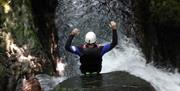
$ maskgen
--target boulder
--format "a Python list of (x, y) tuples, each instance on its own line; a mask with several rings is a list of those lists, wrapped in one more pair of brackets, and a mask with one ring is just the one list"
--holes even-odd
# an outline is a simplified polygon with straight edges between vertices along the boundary
[(105, 73), (100, 75), (95, 75), (79, 76), (73, 77), (66, 80), (61, 83), (55, 87), (54, 91), (155, 91), (151, 84), (140, 78), (129, 74), (130, 73), (124, 72), (113, 72), (109, 73)]

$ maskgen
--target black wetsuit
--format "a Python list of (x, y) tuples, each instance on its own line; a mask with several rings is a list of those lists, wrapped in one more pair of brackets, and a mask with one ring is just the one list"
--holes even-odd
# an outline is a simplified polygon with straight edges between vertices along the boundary
[(95, 72), (99, 73), (101, 71), (102, 65), (102, 56), (113, 48), (117, 45), (117, 31), (115, 30), (111, 30), (113, 31), (112, 38), (113, 39), (112, 42), (103, 46), (100, 46), (96, 44), (95, 43), (93, 48), (88, 48), (88, 46), (87, 45), (73, 46), (71, 44), (74, 37), (74, 35), (70, 35), (66, 43), (65, 48), (68, 51), (72, 53), (76, 54), (80, 56), (80, 62), (81, 64), (80, 69), (83, 74), (86, 74), (86, 72), (91, 72), (89, 73)]

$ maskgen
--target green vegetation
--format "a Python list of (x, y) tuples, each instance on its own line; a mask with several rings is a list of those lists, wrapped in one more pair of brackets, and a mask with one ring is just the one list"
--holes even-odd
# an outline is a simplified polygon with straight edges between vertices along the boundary
[(2, 5), (8, 2), (8, 0), (0, 0), (0, 5)]
[[(1, 64), (0, 65), (0, 74), (6, 74), (6, 70), (4, 66)], [(2, 76), (4, 75), (0, 75), (0, 79)]]
[[(6, 43), (7, 42), (5, 33), (6, 34), (9, 33), (12, 35), (12, 39), (14, 43), (15, 44), (20, 48), (25, 45), (27, 45), (28, 54), (29, 54), (36, 57), (42, 56), (38, 54), (42, 52), (42, 50), (41, 45), (36, 34), (35, 29), (35, 28), (31, 11), (31, 4), (29, 0), (16, 0), (9, 2), (9, 0), (0, 0), (0, 21), (0, 59), (1, 57), (0, 64), (0, 77), (4, 72), (4, 65), (1, 64), (5, 63), (9, 63), (7, 61), (9, 60), (7, 56)], [(9, 8), (7, 13), (5, 10), (5, 8)]]
[(39, 43), (38, 39), (34, 31), (35, 29), (34, 24), (33, 26), (33, 21), (31, 13), (30, 2), (27, 0), (17, 0), (13, 2), (13, 5), (15, 6), (12, 7), (14, 11), (12, 11), (12, 13), (7, 15), (6, 18), (5, 23), (5, 27), (8, 32), (11, 32), (15, 39), (16, 45), (17, 43), (20, 47), (21, 46), (25, 44), (27, 44), (30, 49), (38, 49), (42, 46)]
[(171, 22), (178, 23), (179, 25), (180, 21), (180, 1), (178, 0), (151, 0), (150, 4), (150, 8), (151, 16), (154, 22), (162, 24), (163, 23), (173, 23)]
[(179, 57), (180, 52), (179, 51), (180, 47), (179, 37), (179, 33), (180, 25), (179, 27), (180, 21), (180, 0), (139, 0), (133, 2), (135, 7), (134, 9), (135, 11), (135, 15), (137, 19), (136, 23), (137, 25), (136, 36), (139, 41), (140, 39), (140, 45), (142, 46), (144, 54), (146, 55), (146, 59), (150, 62), (153, 60), (155, 64), (155, 65), (169, 68), (170, 67), (180, 68)]

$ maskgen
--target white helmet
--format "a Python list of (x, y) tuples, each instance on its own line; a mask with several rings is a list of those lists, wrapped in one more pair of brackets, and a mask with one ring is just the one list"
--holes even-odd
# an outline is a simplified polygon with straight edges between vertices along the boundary
[(91, 31), (89, 32), (85, 35), (85, 42), (91, 44), (96, 42), (96, 36), (94, 32)]

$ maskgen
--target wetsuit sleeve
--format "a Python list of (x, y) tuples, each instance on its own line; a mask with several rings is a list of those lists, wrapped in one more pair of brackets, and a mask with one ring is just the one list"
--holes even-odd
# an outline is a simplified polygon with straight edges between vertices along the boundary
[(74, 35), (70, 35), (68, 38), (68, 40), (67, 40), (65, 45), (65, 49), (70, 52), (75, 54), (80, 55), (79, 47), (75, 46), (72, 46), (71, 44), (74, 37)]
[(112, 37), (112, 42), (109, 44), (104, 45), (101, 51), (101, 55), (103, 55), (114, 48), (117, 44), (118, 40), (116, 39), (118, 39), (117, 34), (117, 30), (111, 30), (113, 31), (112, 34), (113, 32)]

